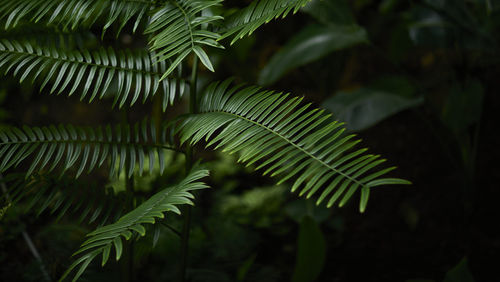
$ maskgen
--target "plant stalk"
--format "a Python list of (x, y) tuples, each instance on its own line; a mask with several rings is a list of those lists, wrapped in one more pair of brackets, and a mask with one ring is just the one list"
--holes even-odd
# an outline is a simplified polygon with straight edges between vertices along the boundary
[[(183, 216), (184, 214), (184, 220), (183, 227), (181, 233), (180, 273), (180, 277), (179, 281), (183, 282), (186, 281), (186, 276), (187, 262), (189, 242), (190, 228), (191, 222), (191, 206), (184, 206)], [(190, 83), (189, 113), (197, 113), (197, 84), (198, 60), (197, 56), (194, 56), (193, 64)], [(193, 155), (194, 151), (193, 147), (188, 145), (186, 152), (186, 160), (185, 164), (186, 176), (192, 168), (194, 162)]]
[[(125, 180), (126, 196), (126, 200), (127, 210), (131, 211), (135, 208), (134, 203), (134, 182), (135, 182), (133, 173), (129, 178), (128, 175), (129, 168), (133, 165), (128, 161), (125, 166)], [(126, 268), (127, 278), (124, 280), (130, 282), (135, 281), (134, 251), (134, 241), (130, 240), (127, 247), (126, 257), (126, 261), (124, 265)], [(130, 123), (130, 117), (129, 112), (127, 108), (125, 108), (122, 113), (123, 113), (122, 120), (125, 125)]]

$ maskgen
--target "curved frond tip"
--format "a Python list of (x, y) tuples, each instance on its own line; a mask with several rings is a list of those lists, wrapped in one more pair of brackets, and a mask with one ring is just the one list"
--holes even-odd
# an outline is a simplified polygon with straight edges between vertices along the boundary
[(269, 22), (274, 19), (281, 17), (284, 18), (291, 12), (295, 13), (302, 7), (312, 0), (254, 0), (250, 5), (237, 12), (228, 19), (225, 27), (221, 30), (222, 34), (221, 39), (234, 35), (231, 45), (233, 44), (238, 40), (253, 33), (257, 29), (264, 24)]
[(310, 104), (303, 104), (302, 99), (285, 94), (266, 91), (254, 86), (247, 87), (237, 86), (230, 88), (230, 80), (219, 83), (214, 83), (209, 86), (202, 97), (198, 114), (189, 115), (182, 121), (177, 130), (181, 132), (181, 143), (189, 140), (193, 144), (205, 139), (208, 143), (207, 147), (215, 144), (215, 149), (224, 147), (223, 151), (240, 154), (239, 161), (245, 162), (249, 165), (261, 161), (256, 169), (264, 169), (264, 174), (280, 177), (280, 183), (291, 178), (296, 178), (291, 191), (299, 191), (299, 195), (309, 197), (319, 193), (317, 204), (326, 201), (329, 208), (339, 200), (339, 206), (343, 206), (357, 190), (361, 188), (360, 212), (365, 210), (370, 188), (381, 185), (392, 184), (410, 184), (406, 180), (381, 177), (396, 168), (390, 167), (381, 169), (380, 165), (386, 161), (378, 155), (366, 154), (367, 148), (353, 149), (361, 140), (355, 140), (353, 135), (346, 135), (342, 123), (332, 120), (329, 114), (325, 114), (323, 110), (312, 108)]
[(166, 134), (157, 134), (154, 122), (148, 123), (145, 119), (141, 124), (137, 123), (134, 127), (117, 125), (113, 128), (109, 125), (104, 128), (100, 127), (95, 128), (66, 125), (32, 128), (25, 126), (21, 129), (14, 127), (0, 129), (0, 172), (4, 172), (12, 167), (18, 166), (22, 161), (31, 156), (33, 159), (26, 174), (26, 178), (33, 173), (47, 168), (51, 171), (59, 166), (65, 171), (74, 167), (76, 171), (76, 178), (85, 171), (89, 172), (103, 165), (105, 160), (109, 158), (110, 176), (119, 175), (127, 166), (126, 175), (130, 178), (138, 164), (139, 175), (144, 172), (145, 160), (149, 159), (149, 170), (152, 171), (157, 156), (161, 174), (164, 170), (164, 150), (176, 150), (164, 144), (168, 144)]
[(147, 34), (152, 34), (150, 41), (151, 50), (157, 52), (156, 57), (160, 61), (171, 59), (173, 62), (160, 79), (167, 77), (188, 55), (194, 52), (207, 69), (214, 71), (211, 61), (202, 46), (209, 46), (219, 48), (224, 48), (217, 41), (220, 35), (208, 29), (216, 21), (223, 18), (215, 15), (209, 16), (200, 14), (211, 7), (221, 4), (222, 0), (173, 0), (166, 3), (152, 15), (148, 26), (145, 32)]
[(193, 205), (192, 199), (195, 197), (189, 192), (196, 190), (208, 188), (208, 186), (199, 180), (209, 175), (208, 171), (203, 169), (193, 169), (186, 178), (176, 185), (165, 189), (157, 193), (132, 211), (124, 215), (117, 222), (99, 228), (87, 235), (88, 239), (82, 244), (80, 248), (74, 255), (81, 255), (69, 268), (63, 275), (60, 280), (63, 280), (71, 271), (79, 266), (79, 268), (72, 281), (76, 281), (94, 258), (102, 253), (102, 267), (106, 264), (111, 253), (112, 248), (114, 247), (116, 256), (116, 261), (120, 259), (123, 247), (122, 237), (129, 241), (135, 235), (145, 236), (146, 230), (142, 224), (155, 224), (156, 220), (164, 218), (164, 213), (168, 212), (181, 213), (177, 205), (188, 204)]

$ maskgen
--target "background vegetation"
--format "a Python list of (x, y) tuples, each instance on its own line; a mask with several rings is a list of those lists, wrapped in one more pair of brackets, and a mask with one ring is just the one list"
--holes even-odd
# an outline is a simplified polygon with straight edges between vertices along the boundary
[[(385, 187), (373, 192), (367, 212), (360, 215), (354, 201), (342, 209), (327, 209), (289, 193), (287, 183), (276, 187), (270, 179), (234, 162), (234, 156), (200, 153), (212, 173), (208, 183), (214, 190), (197, 194), (190, 241), (188, 277), (190, 281), (421, 281), (491, 281), (496, 277), (500, 239), (496, 230), (495, 206), (499, 195), (498, 184), (499, 136), (495, 117), (500, 105), (498, 97), (500, 6), (496, 1), (478, 0), (405, 1), (401, 0), (314, 0), (295, 15), (268, 23), (252, 35), (237, 42), (225, 51), (212, 50), (211, 58), (217, 71), (214, 75), (204, 68), (200, 69), (199, 88), (203, 87), (215, 76), (221, 80), (233, 75), (237, 82), (256, 83), (270, 88), (304, 94), (308, 100), (331, 111), (335, 117), (346, 122), (348, 128), (361, 136), (372, 151), (382, 154), (399, 166), (398, 176), (411, 180), (414, 185), (402, 188)], [(41, 281), (47, 275), (55, 280), (67, 268), (69, 258), (92, 228), (77, 223), (70, 214), (59, 219), (49, 212), (24, 211), (30, 203), (10, 207), (4, 205), (0, 225), (0, 278), (4, 281)], [(112, 101), (87, 104), (74, 97), (40, 95), (37, 88), (27, 83), (19, 84), (18, 80), (5, 78), (0, 83), (0, 122), (5, 125), (68, 123), (87, 125), (119, 123), (123, 118), (118, 111), (110, 111)], [(133, 254), (122, 262), (91, 266), (83, 278), (89, 281), (174, 281), (178, 268), (179, 242), (177, 234), (165, 226), (147, 234), (149, 238), (136, 242)], [(167, 157), (166, 175), (137, 179), (138, 196), (177, 182), (184, 168), (182, 156), (173, 153)], [(101, 39), (106, 43), (130, 48), (145, 42), (131, 33), (132, 26), (126, 26), (116, 42), (112, 34)], [(161, 114), (161, 100), (150, 105), (138, 105), (130, 115), (131, 120), (140, 120), (146, 113)], [(78, 41), (66, 43), (90, 47), (98, 45), (101, 38), (83, 32)], [(24, 234), (30, 235), (43, 263), (43, 271), (27, 245)], [(23, 38), (28, 30), (1, 31), (3, 38)], [(121, 178), (105, 185), (116, 192), (125, 190), (123, 174)], [(99, 190), (106, 179), (94, 178), (82, 185)], [(167, 218), (176, 230), (181, 230), (182, 219), (170, 214)], [(239, 7), (249, 4), (244, 1), (226, 1), (227, 6)]]

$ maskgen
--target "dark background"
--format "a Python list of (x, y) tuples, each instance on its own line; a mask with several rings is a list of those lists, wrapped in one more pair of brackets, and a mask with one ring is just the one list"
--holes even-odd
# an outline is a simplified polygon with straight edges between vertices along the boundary
[[(373, 188), (366, 213), (359, 213), (356, 198), (343, 208), (318, 208), (290, 193), (287, 185), (273, 186), (273, 180), (240, 165), (234, 166), (235, 157), (198, 149), (197, 156), (202, 157), (213, 172), (209, 182), (213, 189), (198, 194), (194, 216), (188, 274), (190, 281), (289, 281), (295, 271), (299, 232), (304, 226), (304, 218), (312, 219), (325, 243), (326, 256), (323, 261), (313, 254), (310, 263), (323, 266), (317, 281), (498, 281), (500, 235), (497, 230), (498, 218), (500, 140), (496, 115), (500, 110), (498, 93), (500, 5), (493, 1), (426, 1), (324, 0), (329, 6), (319, 7), (323, 14), (309, 10), (265, 25), (251, 36), (229, 47), (229, 42), (223, 42), (227, 50), (211, 52), (217, 70), (215, 74), (201, 69), (200, 88), (214, 80), (234, 76), (237, 82), (262, 83), (262, 73), (277, 52), (294, 49), (290, 40), (310, 24), (325, 27), (356, 26), (366, 31), (366, 40), (326, 50), (318, 42), (290, 60), (274, 66), (289, 69), (276, 80), (265, 82), (267, 88), (305, 96), (308, 101), (331, 110), (340, 94), (354, 95), (360, 90), (366, 91), (362, 97), (348, 105), (352, 114), (346, 122), (366, 114), (366, 107), (374, 107), (383, 118), (374, 117), (356, 132), (371, 151), (382, 155), (399, 168), (391, 175), (413, 181), (412, 186), (390, 186)], [(38, 248), (52, 277), (58, 277), (69, 263), (71, 253), (76, 250), (84, 235), (93, 226), (77, 225), (68, 215), (56, 223), (48, 212), (36, 218), (33, 213), (22, 213), (20, 208), (7, 213), (0, 223), (0, 281), (40, 281), (41, 273), (19, 232), (27, 230)], [(33, 126), (60, 123), (84, 125), (120, 122), (120, 112), (110, 111), (110, 101), (88, 104), (75, 97), (51, 96), (38, 93), (36, 86), (18, 84), (15, 79), (6, 78), (1, 81), (0, 117), (4, 124)], [(173, 281), (177, 267), (178, 239), (165, 228), (156, 248), (152, 250), (150, 237), (136, 243), (135, 273), (129, 278), (126, 265), (111, 263), (102, 270), (99, 265), (91, 266), (85, 278), (91, 281)], [(401, 106), (391, 104), (391, 100), (371, 101), (377, 90), (397, 97), (399, 88), (375, 87), (377, 80), (388, 77), (404, 85), (410, 94), (404, 98), (415, 102)], [(150, 181), (149, 185), (174, 182), (183, 165), (174, 155), (166, 176)], [(140, 46), (144, 41), (139, 36), (132, 41), (126, 31), (115, 44), (112, 37), (108, 43), (128, 47)], [(133, 108), (132, 119), (139, 120), (153, 110), (147, 103)], [(294, 61), (311, 52), (317, 52), (316, 58), (292, 67)], [(184, 101), (165, 115), (171, 117), (187, 105)], [(180, 217), (167, 216), (174, 226), (181, 228)], [(243, 6), (239, 1), (228, 1), (227, 6)], [(336, 7), (331, 14), (327, 7)]]

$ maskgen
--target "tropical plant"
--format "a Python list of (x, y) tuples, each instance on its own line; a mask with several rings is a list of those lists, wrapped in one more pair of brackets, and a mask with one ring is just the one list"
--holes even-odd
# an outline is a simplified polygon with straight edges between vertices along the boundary
[[(124, 118), (122, 124), (92, 127), (67, 124), (63, 125), (5, 127), (0, 130), (0, 172), (6, 176), (2, 180), (6, 187), (2, 197), (6, 207), (23, 201), (30, 202), (28, 209), (60, 211), (59, 218), (71, 210), (81, 209), (80, 219), (90, 216), (91, 223), (101, 216), (100, 224), (74, 254), (79, 256), (63, 275), (62, 280), (77, 268), (72, 280), (77, 280), (96, 256), (102, 255), (102, 265), (106, 264), (114, 248), (117, 260), (121, 258), (123, 247), (122, 236), (127, 242), (145, 235), (147, 225), (156, 225), (166, 212), (182, 213), (177, 205), (192, 204), (193, 191), (208, 187), (201, 181), (209, 172), (195, 163), (194, 145), (198, 143), (230, 153), (238, 153), (240, 162), (279, 178), (279, 184), (293, 178), (292, 192), (298, 191), (299, 196), (317, 197), (317, 204), (324, 202), (330, 207), (337, 203), (341, 207), (360, 189), (359, 210), (364, 213), (372, 187), (390, 184), (410, 184), (405, 180), (384, 176), (396, 167), (380, 167), (386, 161), (378, 155), (367, 154), (368, 148), (356, 148), (359, 141), (328, 114), (297, 97), (252, 86), (234, 85), (231, 79), (212, 83), (201, 90), (199, 60), (206, 69), (213, 72), (215, 68), (209, 55), (213, 48), (223, 48), (224, 38), (230, 38), (232, 44), (271, 20), (294, 13), (309, 1), (256, 0), (236, 12), (221, 6), (221, 0), (126, 1), (110, 0), (62, 0), (50, 1), (5, 0), (0, 7), (0, 23), (3, 30), (0, 42), (0, 67), (6, 76), (14, 76), (21, 83), (29, 81), (44, 93), (72, 96), (77, 93), (81, 100), (106, 102), (109, 97), (122, 111)], [(171, 151), (185, 155), (185, 178), (178, 183), (141, 198), (134, 192), (134, 178), (142, 178), (145, 171), (162, 174), (165, 169), (165, 154)], [(87, 173), (100, 174), (104, 168), (109, 170), (109, 180), (125, 174), (126, 195), (121, 208), (115, 209), (113, 193), (97, 193), (76, 182)], [(170, 119), (158, 113), (134, 124), (129, 121), (137, 101), (157, 103), (164, 112), (180, 113), (183, 109), (181, 102), (175, 103), (189, 91), (189, 110)], [(186, 256), (190, 222), (190, 209), (184, 209), (185, 223), (182, 233), (181, 281), (185, 278)], [(125, 30), (136, 34), (138, 47), (133, 50), (121, 48), (119, 43), (108, 43)], [(79, 44), (82, 33), (96, 33), (94, 46)], [(33, 35), (19, 36), (30, 27), (36, 27), (38, 35), (43, 34), (44, 41)], [(75, 200), (98, 198), (103, 200), (95, 205)]]

